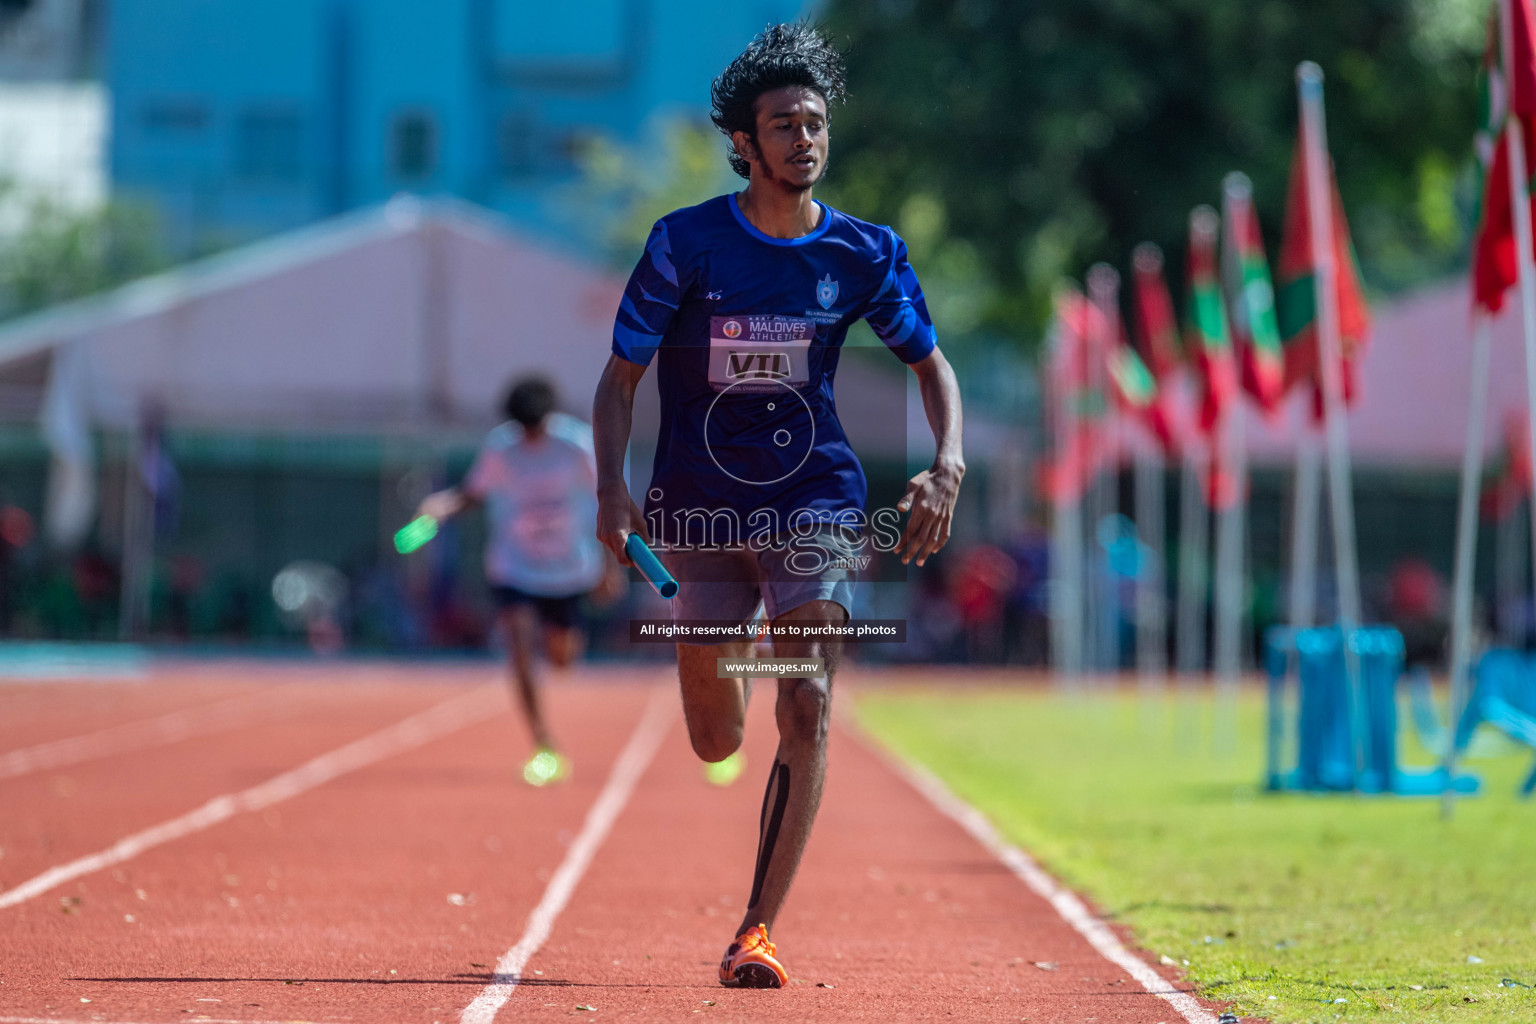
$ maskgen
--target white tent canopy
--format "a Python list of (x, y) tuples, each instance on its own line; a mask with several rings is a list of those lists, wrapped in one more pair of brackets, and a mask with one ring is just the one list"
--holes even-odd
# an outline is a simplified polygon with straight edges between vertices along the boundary
[(176, 426), (222, 430), (362, 431), (479, 426), (493, 420), (500, 394), (511, 376), (539, 371), (553, 379), (572, 409), (583, 410), (609, 350), (609, 332), (623, 283), (596, 269), (523, 241), (490, 214), (460, 202), (403, 200), (253, 245), (109, 292), (16, 321), (0, 330), (0, 386), (11, 379), (10, 406), (21, 412), (17, 390), (36, 377), (39, 358), (68, 346), (79, 350), (85, 365), (77, 401), (91, 422), (116, 429), (130, 426), (146, 403), (156, 403)]

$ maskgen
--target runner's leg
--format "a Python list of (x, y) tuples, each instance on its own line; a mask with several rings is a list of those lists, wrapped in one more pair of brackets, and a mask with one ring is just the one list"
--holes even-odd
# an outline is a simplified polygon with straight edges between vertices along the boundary
[(501, 610), (500, 619), (507, 645), (513, 686), (536, 746), (553, 748), (554, 744), (543, 717), (537, 686), (534, 662), (539, 636), (538, 614), (532, 604), (523, 602)]
[(719, 762), (739, 749), (743, 738), (747, 691), (745, 679), (740, 677), (719, 678), (717, 658), (752, 658), (753, 646), (750, 640), (712, 645), (677, 644), (679, 673), (685, 718), (694, 752), (705, 762)]
[[(749, 903), (737, 934), (760, 922), (772, 928), (798, 867), (820, 802), (825, 771), (832, 681), (839, 646), (836, 642), (775, 640), (775, 658), (823, 658), (823, 675), (780, 679), (775, 713), (781, 740), (769, 777), (760, 819), (760, 844)], [(838, 602), (815, 599), (783, 613), (773, 620), (775, 626), (791, 622), (813, 625), (846, 623), (847, 612)]]
[(584, 647), (584, 632), (580, 626), (545, 625), (545, 648), (548, 659), (554, 668), (565, 669), (581, 659)]

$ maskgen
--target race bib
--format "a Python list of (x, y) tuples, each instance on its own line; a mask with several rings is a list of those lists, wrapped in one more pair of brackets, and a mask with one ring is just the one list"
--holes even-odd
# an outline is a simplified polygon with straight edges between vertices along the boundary
[(709, 382), (716, 392), (731, 389), (733, 393), (770, 392), (781, 390), (785, 385), (799, 390), (809, 382), (809, 349), (815, 335), (815, 325), (808, 318), (773, 315), (712, 316), (710, 322)]
[(526, 505), (509, 525), (513, 542), (530, 561), (556, 561), (569, 558), (576, 539), (574, 517), (568, 503), (555, 502)]

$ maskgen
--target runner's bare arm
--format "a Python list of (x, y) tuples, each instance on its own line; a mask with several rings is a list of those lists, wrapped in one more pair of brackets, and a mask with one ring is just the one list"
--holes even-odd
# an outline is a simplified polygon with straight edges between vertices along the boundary
[(895, 549), (905, 565), (915, 558), (919, 566), (944, 546), (949, 537), (953, 511), (965, 469), (962, 451), (962, 413), (960, 392), (954, 370), (936, 347), (927, 357), (911, 366), (918, 379), (923, 406), (936, 442), (936, 457), (932, 466), (911, 479), (905, 495), (897, 505), (899, 511), (911, 513), (902, 537)]
[(417, 510), (417, 516), (425, 515), (441, 521), (452, 517), (470, 506), (481, 503), (481, 496), (463, 487), (445, 489), (428, 495), (422, 500)]
[(648, 543), (650, 538), (641, 512), (633, 502), (624, 479), (623, 467), (632, 425), (634, 393), (647, 367), (611, 354), (602, 374), (595, 394), (592, 419), (593, 437), (597, 468), (597, 492), (598, 498), (597, 537), (623, 566), (629, 567), (633, 564), (623, 550), (629, 532), (639, 533)]

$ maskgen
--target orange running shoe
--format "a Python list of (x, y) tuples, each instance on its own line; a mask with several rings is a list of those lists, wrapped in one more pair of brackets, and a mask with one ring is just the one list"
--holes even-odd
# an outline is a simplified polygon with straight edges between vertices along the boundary
[(767, 925), (757, 924), (740, 935), (725, 953), (720, 966), (719, 982), (725, 986), (749, 988), (781, 988), (788, 982), (787, 973), (778, 960), (776, 947), (768, 938)]

